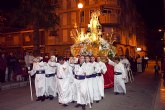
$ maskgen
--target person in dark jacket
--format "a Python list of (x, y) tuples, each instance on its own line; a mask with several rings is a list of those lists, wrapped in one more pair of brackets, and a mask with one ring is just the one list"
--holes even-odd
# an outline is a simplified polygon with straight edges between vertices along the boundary
[(159, 65), (157, 61), (154, 67), (155, 73), (155, 79), (158, 79), (159, 77), (160, 66)]
[(5, 74), (7, 66), (7, 61), (5, 57), (5, 56), (4, 52), (0, 57), (0, 82), (3, 83), (5, 82)]
[(13, 80), (12, 76), (14, 75), (11, 73), (14, 73), (14, 69), (17, 62), (17, 60), (15, 56), (14, 56), (12, 52), (11, 52), (7, 59), (8, 69), (8, 81)]

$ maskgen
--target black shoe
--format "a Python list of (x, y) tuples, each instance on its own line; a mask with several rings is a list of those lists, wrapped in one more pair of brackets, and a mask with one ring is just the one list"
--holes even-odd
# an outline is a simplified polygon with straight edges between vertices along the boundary
[(94, 103), (90, 103), (92, 107), (93, 104)]
[(59, 104), (61, 104), (60, 102)]
[(50, 100), (53, 100), (54, 98), (51, 94), (49, 97)]
[(41, 98), (41, 102), (45, 101), (45, 96), (42, 96)]
[(82, 105), (82, 110), (86, 110), (86, 106), (84, 105)]
[(77, 101), (73, 101), (70, 103), (75, 103)]
[(67, 104), (63, 104), (64, 108), (65, 107), (69, 106)]
[(122, 95), (127, 95), (124, 93), (122, 93)]
[(75, 106), (77, 108), (81, 106), (82, 105), (78, 104)]
[(119, 95), (119, 93), (117, 92), (113, 93), (116, 95)]
[(37, 97), (36, 101), (40, 101), (41, 99), (41, 97)]
[(104, 97), (101, 97), (101, 99), (104, 99)]
[(99, 101), (96, 101), (96, 103), (99, 103)]
[(45, 99), (49, 99), (50, 97), (49, 96), (45, 96)]

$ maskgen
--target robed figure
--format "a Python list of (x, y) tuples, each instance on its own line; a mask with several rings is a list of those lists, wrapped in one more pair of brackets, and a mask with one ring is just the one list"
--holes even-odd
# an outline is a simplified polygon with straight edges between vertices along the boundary
[(112, 65), (108, 64), (108, 62), (105, 63), (105, 64), (107, 68), (107, 70), (105, 74), (104, 75), (104, 88), (112, 88), (114, 85), (114, 67)]

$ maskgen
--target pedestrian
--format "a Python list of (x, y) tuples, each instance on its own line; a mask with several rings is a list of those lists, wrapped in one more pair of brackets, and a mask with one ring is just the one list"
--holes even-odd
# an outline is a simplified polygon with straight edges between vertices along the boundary
[(149, 57), (147, 57), (147, 54), (144, 58), (146, 63), (144, 64), (146, 64), (145, 67), (148, 68), (148, 65)]
[(155, 63), (154, 67), (155, 72), (154, 77), (156, 79), (160, 78), (159, 77), (160, 66), (159, 65), (157, 61), (156, 64)]
[(137, 59), (137, 72), (140, 72), (138, 73), (142, 72), (142, 58), (141, 60), (140, 55)]
[(109, 59), (109, 63), (114, 66), (115, 75), (114, 78), (114, 91), (115, 95), (121, 94), (125, 95), (126, 93), (126, 89), (124, 80), (126, 79), (126, 73), (124, 67), (125, 66), (121, 63), (119, 58), (117, 57), (114, 58), (114, 63), (113, 61)]
[(133, 57), (132, 60), (131, 65), (131, 69), (135, 74), (137, 71), (137, 61), (136, 57)]
[(9, 56), (7, 57), (8, 71), (8, 81), (14, 80), (13, 79), (13, 72), (14, 74), (16, 64), (18, 61), (12, 52), (11, 52)]
[(142, 58), (142, 72), (144, 72), (146, 67), (146, 60), (144, 59), (144, 55)]
[(5, 82), (5, 74), (7, 66), (7, 61), (5, 57), (5, 54), (3, 52), (2, 55), (0, 57), (0, 82), (3, 83)]

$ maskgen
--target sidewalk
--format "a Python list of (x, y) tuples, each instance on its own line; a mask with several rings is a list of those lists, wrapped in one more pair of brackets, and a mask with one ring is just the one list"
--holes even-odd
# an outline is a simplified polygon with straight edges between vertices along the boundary
[(22, 81), (20, 82), (12, 82), (0, 83), (0, 91), (7, 90), (15, 88), (20, 88), (21, 87), (28, 86), (29, 85), (29, 81)]
[(164, 83), (163, 79), (160, 79), (160, 83), (157, 93), (155, 101), (154, 108), (153, 110), (165, 110), (165, 87), (163, 83)]

